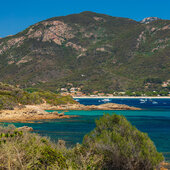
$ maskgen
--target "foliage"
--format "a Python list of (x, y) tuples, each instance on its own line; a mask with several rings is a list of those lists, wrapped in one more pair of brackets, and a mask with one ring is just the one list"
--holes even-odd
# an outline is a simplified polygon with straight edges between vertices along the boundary
[(157, 152), (155, 147), (153, 143), (150, 139), (147, 134), (141, 132), (134, 127), (128, 122), (124, 116), (115, 115), (109, 116), (111, 115), (104, 115), (100, 120), (96, 120), (96, 127), (94, 130), (84, 137), (83, 143), (86, 151), (86, 153), (90, 152), (95, 155), (102, 156), (102, 163), (101, 161), (95, 165), (105, 169), (120, 169), (135, 170), (142, 169), (151, 170), (157, 167), (157, 166), (163, 159), (162, 154)]
[[(1, 127), (0, 130), (1, 134), (0, 135), (0, 142), (1, 140), (0, 147), (1, 147), (0, 154), (1, 154), (0, 161), (0, 169), (63, 169), (67, 168), (66, 159), (55, 147), (47, 138), (43, 138), (35, 134), (24, 132), (26, 131), (17, 131), (15, 127), (11, 128), (12, 127), (6, 127), (5, 129)], [(1, 132), (3, 131), (7, 131), (8, 129), (8, 132), (4, 133)]]
[(159, 163), (164, 160), (162, 154), (157, 152), (155, 147), (153, 143), (146, 134), (139, 131), (134, 127), (122, 116), (114, 115), (110, 116), (105, 114), (101, 119), (96, 121), (96, 128), (91, 132), (84, 137), (83, 144), (78, 144), (73, 148), (65, 148), (65, 141), (59, 140), (57, 144), (50, 142), (50, 140), (46, 138), (33, 133), (29, 133), (25, 131), (20, 131), (16, 129), (16, 127), (10, 125), (7, 127), (0, 127), (0, 148), (1, 146), (0, 155), (0, 169), (61, 169), (78, 169), (82, 170), (87, 169), (112, 169), (119, 170), (117, 169), (126, 170), (152, 170), (159, 166)]
[(40, 91), (32, 93), (36, 95), (37, 95), (43, 98), (43, 100), (44, 98), (46, 102), (53, 105), (66, 104), (71, 103), (69, 104), (73, 104), (76, 103), (71, 96), (62, 96), (58, 94), (52, 93), (54, 92), (46, 91)]
[(25, 105), (40, 104), (44, 102), (48, 103), (52, 105), (66, 104), (69, 103), (75, 103), (77, 102), (73, 100), (71, 96), (63, 96), (53, 93), (49, 91), (39, 91), (31, 93), (29, 93), (13, 86), (6, 84), (0, 83), (0, 110), (3, 109), (14, 109), (14, 107), (21, 107)]

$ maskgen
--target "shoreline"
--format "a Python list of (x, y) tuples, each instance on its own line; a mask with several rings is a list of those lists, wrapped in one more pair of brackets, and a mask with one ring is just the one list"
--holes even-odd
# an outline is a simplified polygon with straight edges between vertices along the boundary
[(37, 105), (26, 105), (22, 108), (17, 108), (17, 107), (12, 110), (0, 110), (0, 122), (24, 122), (41, 120), (54, 119), (62, 119), (67, 118), (76, 117), (78, 116), (69, 115), (65, 115), (63, 111), (63, 113), (53, 112), (47, 112), (44, 110), (60, 110), (64, 111), (71, 110), (142, 110), (139, 108), (133, 107), (126, 105), (112, 103), (102, 104), (98, 106), (94, 105), (90, 106), (86, 106), (81, 104), (72, 104), (53, 106), (49, 105), (50, 104), (45, 104)]
[(56, 110), (141, 110), (141, 108), (136, 108), (138, 107), (129, 106), (124, 104), (108, 103), (104, 103), (106, 104), (94, 105), (90, 105), (86, 106), (82, 104), (76, 104), (66, 105), (62, 105), (56, 106)]
[(53, 113), (49, 112), (51, 113), (46, 112), (44, 108), (43, 107), (51, 109), (49, 105), (25, 105), (25, 107), (23, 108), (14, 108), (14, 110), (0, 110), (0, 123), (5, 122), (21, 122), (26, 123), (26, 122), (42, 120), (60, 119), (67, 119), (72, 117), (76, 117), (77, 116), (68, 115), (64, 115), (64, 113), (60, 113), (56, 112)]
[(97, 98), (102, 99), (109, 98), (107, 99), (122, 98), (129, 99), (127, 98), (132, 99), (139, 99), (137, 98), (142, 99), (170, 99), (170, 96), (112, 96), (114, 97), (106, 96), (89, 96), (75, 97), (74, 95), (73, 99), (99, 99)]

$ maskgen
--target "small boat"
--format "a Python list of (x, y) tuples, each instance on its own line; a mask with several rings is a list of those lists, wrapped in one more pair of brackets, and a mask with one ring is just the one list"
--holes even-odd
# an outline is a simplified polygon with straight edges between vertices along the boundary
[(153, 100), (152, 104), (158, 104), (158, 102), (154, 101)]
[(141, 103), (146, 103), (147, 100), (145, 99), (140, 99), (140, 103), (143, 104)]
[(101, 101), (106, 102), (112, 101), (109, 99), (104, 99)]

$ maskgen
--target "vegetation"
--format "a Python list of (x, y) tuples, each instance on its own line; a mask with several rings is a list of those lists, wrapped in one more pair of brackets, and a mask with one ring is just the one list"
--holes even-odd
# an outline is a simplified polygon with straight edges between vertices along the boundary
[(30, 93), (23, 90), (7, 84), (0, 83), (0, 110), (3, 109), (14, 109), (14, 107), (23, 107), (24, 105), (39, 104), (46, 102), (47, 103), (53, 105), (64, 104), (71, 103), (75, 103), (77, 102), (73, 100), (71, 96), (63, 96), (47, 91), (38, 91)]
[(65, 104), (69, 104), (67, 103), (73, 104), (77, 102), (74, 100), (73, 99), (71, 96), (62, 96), (58, 94), (52, 93), (54, 92), (46, 91), (37, 91), (39, 92), (35, 92), (32, 94), (39, 96), (44, 99), (45, 99), (45, 101), (49, 104), (54, 105)]
[(119, 170), (117, 169), (126, 170), (153, 170), (158, 167), (160, 163), (164, 160), (162, 154), (157, 152), (155, 147), (153, 143), (146, 134), (141, 132), (131, 125), (123, 116), (115, 115), (104, 115), (102, 118), (96, 121), (96, 128), (91, 132), (84, 137), (83, 144), (78, 144), (73, 148), (66, 148), (64, 141), (59, 140), (57, 144), (50, 142), (47, 138), (41, 137), (35, 134), (23, 131), (19, 131), (14, 127), (9, 126), (4, 128), (2, 126), (0, 129), (0, 148), (1, 146), (0, 155), (0, 169), (81, 169), (112, 169)]
[(131, 90), (124, 92), (126, 93), (122, 95), (129, 96), (168, 96), (169, 92), (167, 89), (165, 89), (161, 91), (144, 91), (146, 92), (142, 91), (134, 91), (136, 92), (132, 91), (134, 92), (130, 91)]
[(150, 170), (155, 168), (163, 159), (162, 154), (158, 153), (153, 143), (150, 139), (147, 134), (143, 133), (138, 130), (128, 122), (124, 116), (112, 115), (114, 116), (106, 115), (101, 118), (101, 119), (96, 121), (96, 128), (90, 133), (84, 137), (83, 143), (85, 148), (87, 152), (91, 152), (91, 154), (102, 158), (97, 165), (98, 166), (104, 169), (125, 169), (134, 170), (143, 169)]
[(4, 128), (0, 128), (0, 144), (1, 148), (0, 153), (1, 154), (0, 161), (0, 169), (65, 169), (67, 168), (66, 159), (60, 151), (60, 150), (55, 147), (57, 146), (50, 142), (47, 138), (43, 138), (35, 134), (29, 133), (23, 131), (19, 131), (14, 127), (8, 126), (10, 127)]
[[(169, 80), (170, 56), (170, 35), (168, 27), (170, 20), (160, 20), (154, 21), (148, 24), (143, 24), (130, 19), (125, 18), (113, 17), (106, 15), (89, 12), (81, 12), (83, 13), (61, 17), (56, 17), (40, 22), (13, 36), (7, 37), (0, 40), (0, 64), (0, 81), (6, 82), (12, 84), (20, 84), (23, 88), (32, 87), (55, 91), (59, 88), (67, 86), (68, 83), (72, 83), (75, 86), (82, 86), (84, 92), (90, 93), (96, 90), (107, 93), (115, 91), (125, 91), (129, 90), (140, 91), (161, 91), (166, 89), (161, 86), (161, 82)], [(58, 37), (58, 39), (63, 38), (61, 45), (54, 43), (53, 38), (48, 41), (42, 41), (46, 37), (45, 33), (55, 25), (50, 24), (53, 21), (60, 21), (65, 23), (69, 28), (65, 30), (64, 34)], [(67, 45), (68, 42), (83, 48), (78, 50), (75, 48)], [(22, 38), (26, 38), (22, 41), (14, 44), (10, 46), (12, 42), (15, 42), (16, 38)], [(58, 34), (59, 29), (53, 30), (54, 35)], [(69, 34), (71, 38), (64, 37), (65, 34)], [(46, 26), (42, 22), (50, 22)], [(37, 36), (31, 38), (34, 32)], [(38, 38), (36, 33), (42, 33)]]

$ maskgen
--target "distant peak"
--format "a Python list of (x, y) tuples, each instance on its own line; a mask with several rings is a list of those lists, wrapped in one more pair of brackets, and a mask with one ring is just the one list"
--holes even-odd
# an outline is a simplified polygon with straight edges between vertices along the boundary
[(79, 14), (97, 14), (95, 12), (89, 11), (84, 11)]
[(146, 18), (145, 18), (141, 21), (139, 22), (146, 24), (150, 23), (151, 22), (156, 20), (160, 20), (160, 18), (156, 17), (148, 17)]

